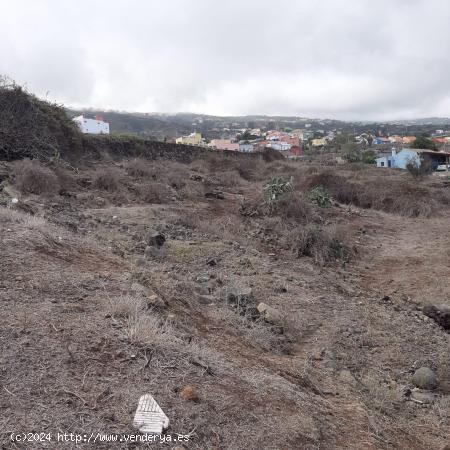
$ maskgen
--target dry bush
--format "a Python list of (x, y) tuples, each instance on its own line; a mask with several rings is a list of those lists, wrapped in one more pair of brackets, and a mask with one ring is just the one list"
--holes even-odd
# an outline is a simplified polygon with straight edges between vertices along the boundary
[(0, 207), (0, 222), (11, 223), (23, 224), (27, 228), (34, 228), (41, 229), (47, 226), (47, 222), (42, 217), (30, 215), (20, 211), (10, 208)]
[(202, 221), (200, 215), (196, 212), (191, 211), (175, 217), (170, 221), (171, 224), (194, 230), (199, 228)]
[(243, 182), (241, 177), (236, 170), (229, 170), (227, 171), (219, 172), (215, 174), (214, 179), (219, 185), (224, 187), (231, 188), (241, 186)]
[(94, 174), (93, 185), (95, 188), (110, 192), (114, 192), (120, 190), (121, 184), (121, 176), (120, 172), (116, 169), (112, 168), (107, 168), (105, 169), (100, 169)]
[(220, 153), (212, 152), (207, 154), (205, 158), (206, 164), (210, 173), (220, 172), (234, 169), (235, 165), (232, 158), (226, 154), (221, 152)]
[(239, 216), (230, 213), (227, 215), (222, 217), (218, 217), (211, 221), (203, 222), (201, 223), (200, 228), (203, 231), (213, 236), (217, 236), (222, 239), (232, 241), (245, 242), (245, 226)]
[(292, 237), (293, 248), (299, 257), (305, 256), (312, 257), (315, 264), (322, 266), (336, 261), (347, 263), (351, 258), (353, 253), (348, 243), (347, 236), (344, 229), (339, 227), (320, 228), (316, 226), (308, 226), (303, 228), (299, 228)]
[(354, 163), (350, 163), (345, 166), (346, 169), (352, 172), (366, 171), (371, 169), (373, 167), (371, 164), (360, 162), (352, 162)]
[(160, 166), (162, 171), (163, 175), (162, 175), (169, 185), (174, 189), (179, 190), (185, 187), (187, 180), (189, 180), (189, 170), (186, 165), (178, 162), (169, 160), (162, 162)]
[(185, 184), (184, 187), (177, 191), (177, 198), (181, 200), (199, 201), (201, 198), (203, 201), (205, 190), (203, 184), (198, 182), (188, 180)]
[(418, 185), (412, 181), (401, 178), (389, 178), (383, 177), (372, 178), (366, 177), (357, 182), (351, 181), (341, 175), (331, 172), (322, 172), (308, 178), (303, 186), (307, 188), (322, 186), (331, 194), (333, 198), (342, 203), (349, 204), (364, 208), (371, 208), (410, 217), (429, 217), (437, 213), (441, 205), (450, 205), (450, 194), (442, 189), (436, 189), (423, 185)]
[(177, 226), (181, 226), (212, 237), (216, 237), (224, 240), (237, 241), (245, 241), (245, 226), (240, 217), (234, 214), (230, 213), (225, 216), (221, 216), (212, 218), (208, 218), (195, 212), (191, 212), (178, 217), (172, 223)]
[(301, 193), (297, 192), (286, 192), (279, 198), (271, 212), (286, 219), (291, 219), (298, 223), (305, 224), (317, 220), (317, 214), (311, 204), (305, 199)]
[(331, 171), (325, 171), (320, 173), (314, 173), (303, 182), (303, 186), (307, 189), (318, 187), (324, 188), (338, 201), (342, 203), (354, 203), (357, 199), (357, 193), (359, 186), (354, 183), (350, 182), (343, 176)]
[(207, 174), (209, 171), (209, 164), (206, 158), (199, 158), (201, 159), (196, 159), (192, 161), (189, 165), (189, 168), (194, 172), (202, 173), (203, 174)]
[(133, 296), (125, 295), (120, 297), (112, 298), (108, 299), (107, 308), (107, 313), (115, 318), (129, 318), (134, 317), (144, 310), (145, 306), (145, 301), (141, 298), (135, 297)]
[(67, 115), (65, 110), (61, 106), (44, 101), (30, 94), (23, 88), (5, 77), (0, 76), (0, 159), (12, 160), (26, 157), (46, 159), (53, 158), (57, 159), (61, 156), (73, 156), (82, 152), (82, 135), (75, 124)]
[(286, 177), (294, 175), (298, 173), (300, 168), (296, 162), (292, 162), (282, 159), (284, 160), (278, 160), (271, 162), (267, 164), (263, 168), (264, 172), (262, 173), (266, 176), (281, 176)]
[(49, 194), (58, 192), (59, 188), (59, 183), (58, 178), (52, 170), (44, 166), (39, 162), (35, 160), (24, 159), (24, 160), (15, 162), (13, 166), (13, 170), (14, 184), (19, 191), (23, 193), (34, 194)]
[(172, 324), (155, 316), (141, 315), (134, 315), (129, 317), (126, 324), (125, 333), (130, 343), (144, 347), (150, 347), (160, 351), (170, 350), (174, 350), (182, 344), (181, 340), (177, 335), (175, 330)]
[(240, 177), (247, 181), (253, 181), (258, 180), (261, 178), (264, 167), (264, 162), (258, 159), (254, 158), (243, 158), (245, 157), (236, 160), (236, 168), (238, 173)]
[(370, 398), (370, 406), (375, 409), (385, 414), (393, 413), (395, 411), (396, 407), (402, 400), (402, 396), (400, 392), (393, 389), (385, 383), (381, 383), (377, 376), (372, 373), (367, 373), (362, 376), (361, 381), (362, 384), (368, 393), (368, 398)]
[(249, 217), (260, 217), (269, 216), (282, 218), (287, 221), (300, 224), (305, 224), (320, 221), (320, 216), (311, 203), (305, 198), (301, 192), (284, 192), (270, 208), (265, 202), (262, 196), (250, 199), (244, 199), (240, 205), (240, 214)]
[(273, 149), (267, 148), (262, 153), (262, 157), (265, 162), (270, 162), (280, 160), (284, 160), (284, 156), (278, 151)]
[(153, 178), (155, 174), (155, 170), (153, 166), (149, 163), (149, 161), (143, 158), (135, 158), (125, 163), (125, 167), (127, 174), (133, 177), (138, 178)]
[(406, 181), (395, 181), (387, 184), (385, 180), (377, 180), (365, 188), (358, 198), (357, 205), (366, 208), (371, 208), (398, 214), (409, 217), (431, 217), (439, 208), (438, 200), (428, 188), (416, 185)]
[(278, 352), (283, 350), (282, 341), (279, 336), (272, 331), (270, 326), (262, 320), (251, 320), (244, 315), (241, 315), (234, 311), (228, 308), (218, 306), (208, 311), (207, 312), (210, 319), (219, 323), (226, 323), (233, 331), (246, 340), (247, 343), (253, 347), (260, 348), (266, 351)]
[(241, 202), (239, 211), (242, 216), (247, 217), (261, 217), (267, 214), (268, 211), (263, 198), (261, 195), (255, 197), (249, 198), (244, 198)]
[(138, 186), (139, 199), (147, 203), (160, 204), (166, 203), (170, 201), (172, 196), (172, 193), (169, 187), (164, 184), (156, 182), (149, 182)]
[(70, 171), (60, 166), (56, 166), (54, 171), (59, 183), (59, 188), (60, 192), (73, 190), (77, 188), (77, 182), (75, 178)]

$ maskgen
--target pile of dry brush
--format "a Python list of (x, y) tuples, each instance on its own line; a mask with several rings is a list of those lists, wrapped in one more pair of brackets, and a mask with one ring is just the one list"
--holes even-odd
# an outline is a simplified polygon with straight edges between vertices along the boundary
[(26, 157), (44, 159), (59, 158), (61, 154), (67, 154), (80, 151), (82, 147), (82, 137), (76, 126), (68, 117), (62, 107), (39, 99), (8, 78), (0, 76), (0, 159), (7, 160), (21, 159)]

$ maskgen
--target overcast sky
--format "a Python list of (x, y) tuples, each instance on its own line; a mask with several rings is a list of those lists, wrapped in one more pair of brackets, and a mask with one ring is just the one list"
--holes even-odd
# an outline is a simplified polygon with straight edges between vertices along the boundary
[(450, 115), (450, 0), (107, 0), (0, 0), (0, 73), (12, 77), (38, 95), (73, 106), (149, 112), (193, 112), (224, 115), (239, 114), (275, 114), (346, 119), (388, 119)]

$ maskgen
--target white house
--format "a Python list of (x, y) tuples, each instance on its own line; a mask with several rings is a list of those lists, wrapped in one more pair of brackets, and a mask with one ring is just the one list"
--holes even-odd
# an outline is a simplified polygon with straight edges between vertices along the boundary
[(381, 154), (375, 159), (377, 167), (388, 167), (400, 169), (406, 169), (409, 163), (413, 163), (417, 167), (421, 166), (422, 162), (426, 160), (432, 170), (448, 170), (448, 166), (450, 158), (450, 153), (434, 151), (427, 149), (415, 149), (405, 148), (398, 152), (395, 148), (391, 150), (391, 154)]
[(245, 141), (241, 141), (240, 143), (239, 141), (239, 151), (241, 152), (250, 153), (248, 152), (253, 152), (253, 144), (249, 143)]
[(103, 121), (102, 117), (97, 116), (93, 119), (87, 118), (82, 115), (73, 118), (73, 120), (79, 127), (82, 133), (91, 134), (109, 134), (109, 123)]
[(269, 147), (275, 150), (281, 151), (285, 151), (290, 150), (290, 149), (292, 146), (291, 144), (286, 142), (280, 141), (274, 141), (267, 144), (267, 147)]

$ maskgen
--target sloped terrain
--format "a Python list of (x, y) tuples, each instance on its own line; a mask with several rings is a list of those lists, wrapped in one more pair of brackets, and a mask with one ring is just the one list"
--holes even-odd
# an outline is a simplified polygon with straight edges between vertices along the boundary
[[(424, 195), (441, 199), (431, 208), (404, 208), (402, 216), (377, 205), (356, 201), (370, 195), (356, 190), (381, 177), (385, 185), (410, 182), (394, 172), (351, 171), (337, 167), (330, 170), (342, 187), (356, 179), (351, 198), (334, 189), (328, 169), (291, 162), (231, 161), (226, 158), (198, 159), (186, 165), (167, 160), (97, 161), (77, 170), (49, 165), (56, 188), (35, 180), (45, 177), (36, 164), (27, 162), (5, 163), (0, 219), (2, 324), (0, 328), (1, 356), (0, 424), (3, 448), (20, 448), (9, 441), (11, 431), (134, 433), (132, 419), (140, 394), (151, 393), (172, 421), (167, 434), (189, 434), (188, 449), (439, 449), (449, 442), (449, 333), (420, 312), (425, 303), (448, 303), (447, 274), (448, 264), (446, 188), (440, 181), (423, 181)], [(439, 384), (433, 404), (411, 401), (412, 373), (420, 366), (429, 366), (438, 374)], [(263, 198), (264, 186), (273, 178), (292, 179), (292, 191), (268, 208)], [(324, 186), (334, 194), (330, 203), (318, 196), (313, 186)], [(272, 319), (255, 308), (262, 302), (274, 309)], [(104, 444), (97, 448), (133, 448), (132, 444)], [(162, 234), (165, 238), (163, 245), (154, 244)], [(160, 446), (174, 449), (175, 443)], [(422, 205), (420, 196), (413, 205)]]

